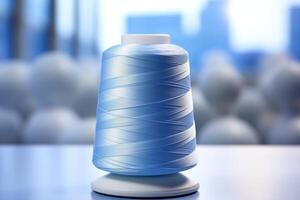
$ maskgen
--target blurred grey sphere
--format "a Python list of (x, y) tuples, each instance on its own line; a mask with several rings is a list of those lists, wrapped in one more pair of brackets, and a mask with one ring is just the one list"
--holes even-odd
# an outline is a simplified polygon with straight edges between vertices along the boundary
[(264, 96), (262, 95), (260, 91), (254, 88), (245, 88), (242, 92), (238, 98), (236, 103), (234, 107), (234, 114), (241, 119), (247, 122), (258, 130), (259, 130), (259, 125), (261, 120), (268, 112), (268, 106), (267, 101), (266, 101)]
[(203, 68), (209, 68), (217, 66), (231, 65), (232, 62), (231, 59), (227, 53), (223, 51), (217, 50), (213, 50), (206, 52), (203, 56), (203, 60), (202, 64)]
[(100, 73), (100, 68), (99, 64), (97, 60), (93, 60), (95, 61), (89, 61), (81, 62), (78, 67), (79, 79), (79, 85), (78, 92), (76, 96), (75, 102), (73, 107), (76, 112), (82, 117), (94, 117), (96, 116), (96, 112), (98, 97), (98, 88)]
[(205, 125), (201, 131), (198, 143), (201, 144), (258, 144), (259, 142), (259, 138), (256, 133), (255, 130), (246, 123), (237, 118), (231, 117), (221, 117), (223, 118), (216, 119), (210, 122), (206, 125)]
[(281, 53), (277, 54), (271, 54), (264, 56), (261, 60), (259, 64), (259, 70), (258, 79), (264, 79), (264, 76), (269, 73), (275, 70), (276, 69), (284, 67), (292, 62), (292, 59), (286, 54)]
[(22, 129), (22, 120), (19, 114), (16, 112), (15, 111), (0, 107), (0, 144), (4, 144), (19, 143)]
[(250, 87), (243, 90), (236, 103), (233, 111), (236, 116), (248, 123), (259, 133), (260, 139), (262, 142), (266, 142), (266, 138), (268, 133), (275, 122), (277, 118), (277, 113), (272, 111), (272, 109), (268, 103), (266, 98), (259, 89)]
[(31, 71), (29, 66), (24, 63), (20, 61), (12, 61), (0, 64), (0, 106), (4, 107), (9, 108), (18, 112), (25, 118), (33, 111), (35, 105), (34, 100), (31, 94), (30, 89), (29, 83), (30, 75)]
[(225, 66), (216, 66), (208, 68), (203, 69), (201, 73), (200, 80), (200, 87), (204, 95), (215, 111), (219, 114), (227, 114), (231, 111), (232, 107), (236, 100), (243, 86), (243, 80), (240, 74), (232, 66), (228, 66), (224, 65)]
[(273, 102), (284, 112), (299, 112), (300, 110), (300, 65), (295, 63), (290, 64), (283, 67), (279, 68), (271, 73), (269, 78), (269, 82), (265, 84), (265, 89), (271, 100)]
[(66, 129), (69, 128), (78, 122), (78, 118), (76, 114), (72, 111), (68, 109), (64, 108), (52, 108), (50, 109), (44, 109), (36, 111), (30, 118), (26, 125), (25, 130), (23, 137), (24, 143), (32, 144), (37, 143), (55, 144), (58, 143), (60, 138)]
[(256, 126), (259, 133), (263, 142), (263, 143), (267, 143), (269, 133), (274, 126), (277, 122), (279, 117), (278, 114), (279, 113), (268, 112), (267, 113), (261, 116), (258, 121)]
[(63, 106), (68, 107), (72, 106), (75, 100), (77, 94), (78, 86), (78, 76), (75, 65), (70, 57), (62, 53), (56, 52), (51, 52), (43, 55), (37, 59), (33, 66), (31, 79), (31, 83), (32, 91), (35, 97), (39, 107), (59, 107)]
[(192, 87), (193, 106), (194, 119), (195, 121), (196, 129), (197, 133), (209, 120), (211, 120), (214, 116), (213, 112), (210, 106), (207, 102), (205, 98), (199, 89), (195, 86)]
[(267, 142), (270, 144), (284, 144), (293, 145), (300, 144), (300, 118), (299, 116), (297, 117), (283, 117), (277, 121), (275, 125), (271, 130), (268, 136), (268, 138)]
[(93, 144), (94, 140), (96, 125), (96, 118), (86, 118), (77, 122), (72, 126), (68, 127), (61, 136), (60, 139), (60, 143), (65, 144)]

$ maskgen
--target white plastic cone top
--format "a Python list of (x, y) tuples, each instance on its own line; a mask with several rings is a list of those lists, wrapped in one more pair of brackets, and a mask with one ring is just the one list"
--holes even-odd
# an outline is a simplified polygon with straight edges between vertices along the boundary
[(166, 34), (126, 34), (122, 36), (122, 45), (131, 44), (147, 45), (162, 44), (169, 44), (170, 42), (170, 35)]

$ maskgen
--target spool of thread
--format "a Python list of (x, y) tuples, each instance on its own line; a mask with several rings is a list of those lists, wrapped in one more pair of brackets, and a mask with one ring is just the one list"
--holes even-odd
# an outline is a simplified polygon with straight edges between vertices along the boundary
[(110, 48), (103, 53), (101, 79), (98, 102), (96, 134), (94, 148), (93, 163), (98, 168), (116, 174), (138, 176), (151, 176), (176, 173), (191, 168), (196, 165), (195, 152), (196, 145), (189, 68), (187, 52), (182, 48), (169, 43), (169, 36), (165, 35), (132, 35), (128, 35), (122, 38), (122, 44)]

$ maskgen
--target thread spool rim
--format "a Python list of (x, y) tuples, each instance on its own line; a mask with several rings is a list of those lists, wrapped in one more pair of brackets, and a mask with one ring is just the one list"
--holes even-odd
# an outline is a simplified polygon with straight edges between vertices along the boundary
[(141, 198), (160, 198), (173, 197), (187, 195), (197, 192), (199, 188), (199, 183), (180, 173), (173, 174), (160, 176), (150, 176), (144, 177), (115, 175), (110, 173), (99, 178), (93, 181), (91, 185), (92, 190), (97, 193), (106, 195), (122, 197)]

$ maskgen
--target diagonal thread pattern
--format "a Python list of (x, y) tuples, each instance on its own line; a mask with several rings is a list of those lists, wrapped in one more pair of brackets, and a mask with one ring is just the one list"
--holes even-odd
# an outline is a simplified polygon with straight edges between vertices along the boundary
[(195, 152), (196, 144), (189, 70), (188, 55), (186, 51), (179, 47), (171, 44), (160, 44), (158, 45), (120, 45), (112, 47), (103, 53), (102, 64), (101, 82), (99, 90), (97, 113), (97, 123), (93, 162), (95, 166), (103, 170), (117, 174), (125, 175), (146, 176), (169, 174), (186, 170), (196, 165)]

